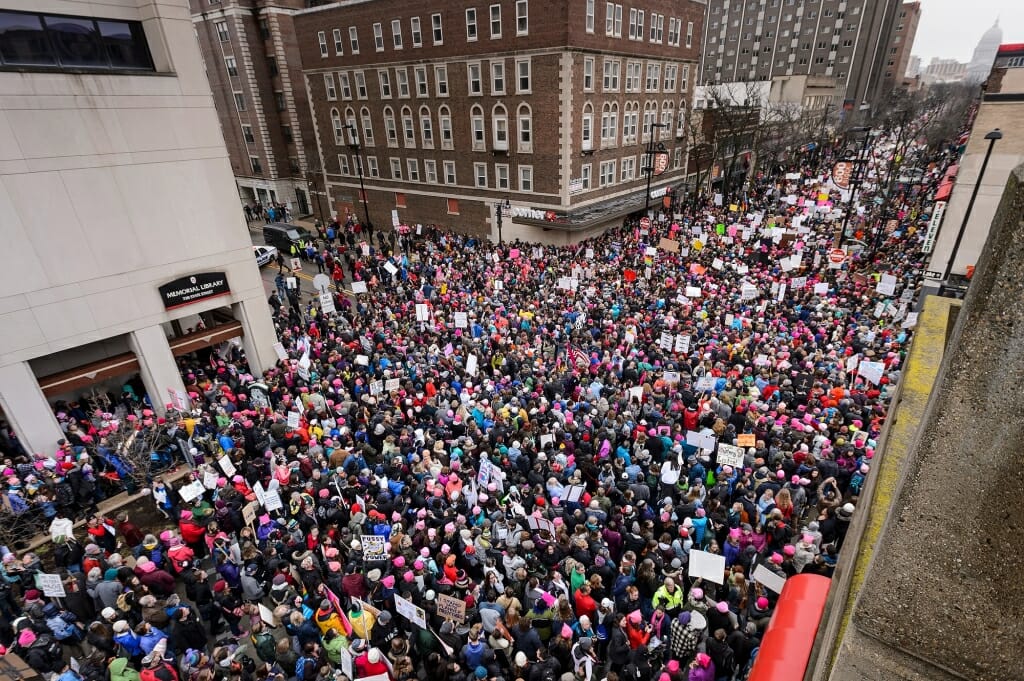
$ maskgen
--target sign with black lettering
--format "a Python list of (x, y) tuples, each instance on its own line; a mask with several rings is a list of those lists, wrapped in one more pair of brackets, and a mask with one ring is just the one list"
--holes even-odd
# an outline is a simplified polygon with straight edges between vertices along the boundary
[(227, 278), (225, 272), (208, 272), (185, 276), (167, 283), (159, 287), (161, 298), (166, 309), (172, 309), (230, 293)]

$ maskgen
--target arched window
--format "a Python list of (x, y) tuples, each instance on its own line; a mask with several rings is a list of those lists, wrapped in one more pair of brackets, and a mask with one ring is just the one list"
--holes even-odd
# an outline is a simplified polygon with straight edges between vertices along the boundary
[(335, 141), (335, 144), (340, 146), (346, 144), (344, 132), (344, 128), (340, 113), (336, 108), (331, 108), (330, 114)]
[(592, 104), (588, 102), (584, 105), (581, 128), (582, 132), (582, 151), (591, 151), (593, 148), (593, 138), (594, 116)]
[(441, 147), (449, 150), (453, 148), (453, 138), (452, 123), (450, 110), (447, 105), (442, 105), (439, 109), (439, 123), (441, 139)]
[(602, 110), (601, 127), (601, 133), (602, 147), (615, 146), (618, 127), (618, 108), (617, 103), (605, 103)]
[(498, 104), (492, 110), (493, 145), (495, 150), (507, 151), (509, 147), (509, 140), (508, 115), (507, 111), (503, 105)]
[(518, 151), (524, 153), (528, 153), (532, 152), (533, 129), (532, 122), (532, 111), (528, 104), (523, 103), (518, 107), (517, 116), (518, 144)]
[(676, 126), (676, 136), (681, 138), (686, 136), (686, 100), (680, 100)]
[(401, 109), (401, 114), (403, 130), (404, 141), (405, 147), (415, 147), (415, 130), (411, 108), (406, 106)]
[(483, 113), (483, 109), (478, 105), (474, 105), (471, 109), (470, 115), (471, 119), (471, 126), (472, 146), (474, 150), (484, 150), (486, 147), (485, 134), (485, 126)]
[(664, 127), (660, 129), (660, 136), (663, 140), (669, 138), (672, 134), (672, 126), (674, 119), (674, 108), (673, 103), (669, 100), (665, 100), (662, 105), (661, 118), (661, 123)]
[(423, 146), (426, 148), (433, 148), (434, 143), (432, 119), (430, 111), (427, 106), (421, 106), (419, 113), (420, 117), (420, 127)]
[(372, 118), (369, 109), (366, 107), (362, 107), (360, 111), (362, 133), (364, 144), (368, 146), (374, 146), (374, 137), (372, 123)]
[(346, 128), (350, 136), (353, 131), (358, 131), (359, 128), (354, 109), (351, 107), (347, 107), (345, 111), (345, 116), (344, 121), (346, 125)]
[(383, 111), (388, 147), (398, 147), (398, 139), (396, 122), (393, 110), (390, 106), (386, 106)]
[(639, 101), (628, 102), (624, 105), (623, 122), (623, 145), (636, 144), (639, 121)]
[(654, 101), (647, 101), (644, 105), (644, 111), (641, 134), (643, 143), (650, 141), (653, 122), (657, 122), (657, 103)]

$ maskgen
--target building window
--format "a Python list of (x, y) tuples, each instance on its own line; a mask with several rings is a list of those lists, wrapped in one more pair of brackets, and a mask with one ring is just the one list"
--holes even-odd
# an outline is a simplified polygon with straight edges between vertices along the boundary
[(635, 177), (636, 157), (628, 157), (622, 159), (620, 181), (624, 183), (632, 181)]
[(622, 38), (623, 10), (623, 6), (620, 4), (615, 4), (614, 37), (618, 38)]
[(378, 178), (380, 175), (379, 167), (377, 159), (375, 156), (369, 156), (366, 158), (367, 172), (368, 176), (374, 178)]
[(433, 45), (443, 45), (442, 14), (432, 14), (432, 29)]
[(341, 154), (338, 155), (339, 165), (339, 173), (344, 176), (350, 175), (349, 159), (348, 159), (347, 155)]
[(669, 19), (668, 45), (679, 47), (681, 28), (681, 21), (675, 17)]
[(615, 181), (616, 166), (617, 164), (615, 160), (605, 161), (600, 164), (599, 187), (605, 187), (613, 185)]
[[(229, 42), (230, 38), (227, 21), (217, 21), (214, 24), (218, 37), (220, 43)], [(35, 22), (26, 18), (26, 23), (32, 26), (30, 30), (35, 31)], [(323, 35), (321, 32), (319, 35)]]
[(252, 172), (255, 175), (260, 175), (263, 173), (260, 158), (255, 156), (250, 156), (249, 159)]
[(523, 192), (533, 192), (533, 167), (526, 165), (519, 165), (519, 190)]
[(606, 12), (605, 16), (606, 24), (606, 36), (614, 36), (614, 16), (615, 6), (613, 2), (606, 2)]
[(504, 61), (491, 61), (491, 68), (492, 83), (491, 92), (492, 95), (505, 95)]
[(474, 96), (482, 95), (481, 68), (480, 63), (468, 63), (467, 66), (468, 91), (469, 95)]
[(381, 23), (373, 23), (373, 29), (375, 48), (378, 53), (384, 50), (384, 43)]
[(323, 59), (329, 56), (328, 44), (325, 31), (319, 31), (317, 35), (318, 39), (320, 54)]
[(248, 125), (242, 125), (242, 131), (245, 142), (251, 144), (255, 142), (252, 126)]
[(269, 74), (273, 77), (277, 76), (279, 73), (276, 57), (271, 56), (267, 58), (267, 63)]
[(429, 159), (424, 161), (424, 181), (430, 184), (437, 184), (438, 180), (436, 162), (437, 161)]
[(365, 145), (370, 146), (375, 146), (375, 141), (372, 124), (372, 119), (368, 107), (363, 107), (360, 112), (361, 123), (363, 140)]
[(507, 151), (509, 147), (508, 132), (508, 117), (507, 110), (500, 104), (495, 106), (492, 112), (492, 126), (494, 150)]
[(683, 151), (682, 147), (675, 147), (673, 154), (673, 168), (678, 169), (682, 167), (683, 159)]
[(530, 58), (522, 58), (516, 60), (517, 74), (517, 94), (529, 94), (531, 91), (531, 62)]
[(236, 109), (237, 111), (242, 112), (246, 111), (246, 103), (244, 95), (242, 92), (235, 92), (233, 93)]
[(433, 148), (433, 133), (432, 118), (428, 107), (424, 106), (420, 108), (420, 124), (422, 143), (425, 148)]
[(494, 4), (490, 6), (490, 39), (497, 39), (501, 38), (502, 27), (501, 24), (501, 6), (498, 4)]
[(693, 29), (693, 22), (687, 22), (686, 40), (685, 44), (686, 48), (692, 48)]
[(517, 116), (518, 144), (518, 151), (522, 153), (532, 153), (532, 112), (530, 108), (527, 104), (521, 104), (518, 109)]
[(337, 97), (334, 74), (332, 73), (325, 73), (324, 76), (325, 93), (327, 101), (335, 101)]
[(265, 41), (270, 39), (270, 32), (269, 25), (268, 21), (264, 18), (259, 20), (259, 30), (261, 39)]
[(339, 83), (340, 83), (342, 99), (347, 101), (352, 99), (352, 96), (350, 80), (348, 72), (339, 72)]
[(227, 56), (225, 59), (225, 64), (228, 75), (234, 77), (238, 75), (237, 67), (237, 63), (235, 57), (231, 56)]
[(422, 46), (422, 34), (420, 17), (410, 17), (410, 24), (413, 48), (417, 48)]
[(639, 92), (640, 88), (642, 68), (642, 62), (631, 61), (626, 63), (626, 73), (624, 86), (625, 92), (629, 93), (634, 92)]
[(466, 11), (466, 23), (467, 41), (475, 41), (478, 39), (477, 16), (477, 10), (474, 8), (468, 8)]
[(352, 54), (359, 54), (359, 48), (358, 31), (357, 27), (349, 27), (349, 33), (350, 47)]
[(380, 89), (381, 98), (386, 99), (391, 99), (390, 71), (386, 70), (378, 70), (378, 78)]
[(404, 68), (396, 68), (396, 79), (398, 87), (398, 93), (400, 98), (406, 99), (410, 97), (410, 88), (407, 70)]
[(685, 92), (688, 87), (688, 82), (690, 69), (689, 65), (682, 65), (682, 74), (680, 84), (680, 92)]
[(356, 86), (356, 95), (359, 100), (367, 100), (368, 94), (364, 72), (360, 71), (355, 71), (354, 75)]
[(453, 134), (451, 116), (450, 111), (446, 105), (439, 108), (439, 123), (441, 138), (441, 145), (443, 149), (450, 150), (453, 148)]
[(664, 70), (663, 91), (667, 93), (675, 92), (677, 71), (678, 67), (675, 65), (666, 64)]
[(630, 8), (629, 21), (628, 40), (637, 40), (638, 26), (638, 10), (635, 8)]
[(584, 91), (592, 92), (594, 88), (594, 57), (585, 57), (583, 67), (583, 85)]
[(393, 110), (389, 107), (385, 107), (383, 112), (387, 142), (389, 147), (397, 147), (398, 145), (397, 128)]
[(587, 33), (594, 33), (595, 29), (595, 0), (586, 0), (586, 5), (585, 14), (586, 16), (585, 29)]
[(456, 165), (454, 161), (443, 161), (444, 182), (445, 184), (452, 185), (456, 184), (457, 177), (456, 176)]
[(602, 110), (601, 131), (602, 147), (611, 147), (615, 146), (618, 135), (618, 103), (605, 103)]
[(487, 163), (474, 163), (474, 176), (475, 186), (478, 188), (486, 188), (488, 185), (487, 178), (488, 180)]
[(332, 36), (334, 44), (335, 54), (337, 56), (343, 56), (343, 42), (342, 31), (339, 29), (333, 29)]
[(495, 188), (501, 190), (510, 190), (509, 171), (509, 166), (506, 164), (495, 164), (495, 179), (496, 181)]
[(390, 164), (391, 175), (392, 179), (401, 180), (402, 178), (402, 171), (401, 162), (399, 158), (389, 158)]
[(419, 182), (420, 178), (419, 171), (419, 164), (418, 159), (407, 159), (407, 164), (408, 180), (414, 182)]
[(404, 192), (395, 192), (395, 208), (407, 208), (406, 196)]
[(344, 137), (344, 128), (340, 114), (336, 108), (332, 108), (330, 111), (330, 115), (335, 144), (339, 146), (345, 144)]
[(391, 21), (391, 26), (393, 38), (393, 43), (394, 49), (398, 50), (403, 49), (403, 40), (401, 28), (401, 21), (397, 19)]
[(585, 191), (592, 189), (592, 164), (585, 164), (581, 166), (581, 175), (580, 175), (582, 190)]
[(457, 199), (449, 198), (447, 200), (447, 213), (450, 215), (459, 215), (459, 203)]
[(449, 93), (447, 77), (447, 66), (435, 66), (435, 74), (436, 92), (438, 97), (447, 97)]
[(645, 88), (647, 92), (657, 92), (659, 89), (661, 77), (660, 76), (661, 65), (659, 64), (648, 62), (646, 69), (646, 75)]
[(592, 105), (588, 102), (584, 107), (581, 124), (581, 130), (582, 134), (581, 147), (582, 151), (591, 151), (593, 148), (593, 110)]
[(603, 62), (603, 90), (606, 92), (617, 92), (619, 88), (620, 61), (605, 58)]
[(680, 138), (684, 137), (685, 133), (686, 109), (686, 104), (685, 100), (681, 100), (680, 103), (676, 126), (676, 136)]
[(482, 108), (478, 105), (474, 105), (471, 109), (470, 115), (471, 121), (472, 147), (476, 151), (481, 151), (486, 148), (484, 116)]
[(404, 143), (407, 148), (415, 148), (415, 131), (412, 113), (410, 107), (403, 107), (401, 113), (404, 138)]
[(528, 0), (516, 0), (516, 30), (518, 36), (528, 35)]
[(427, 71), (425, 66), (417, 66), (414, 70), (415, 85), (417, 90), (417, 97), (423, 98), (429, 96), (429, 89), (427, 79)]
[(634, 101), (625, 103), (623, 118), (623, 145), (632, 144), (636, 142), (639, 117), (639, 102)]

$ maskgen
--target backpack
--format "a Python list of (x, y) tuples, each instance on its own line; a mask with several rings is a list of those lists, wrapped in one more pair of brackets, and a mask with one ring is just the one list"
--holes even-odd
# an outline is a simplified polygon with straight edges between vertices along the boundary
[(276, 662), (276, 641), (271, 633), (267, 632), (262, 632), (251, 637), (258, 656), (265, 662), (272, 663)]
[(313, 681), (317, 675), (317, 661), (313, 658), (303, 656), (298, 658), (296, 663), (295, 676), (298, 681)]

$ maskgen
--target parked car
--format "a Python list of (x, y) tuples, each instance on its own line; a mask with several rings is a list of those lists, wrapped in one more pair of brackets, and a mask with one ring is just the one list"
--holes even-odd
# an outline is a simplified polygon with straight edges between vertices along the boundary
[(279, 250), (273, 246), (263, 246), (253, 245), (253, 251), (258, 267), (262, 267), (275, 260)]
[(275, 247), (286, 257), (290, 257), (292, 244), (297, 246), (301, 243), (307, 243), (314, 238), (310, 232), (301, 226), (284, 223), (271, 223), (265, 225), (263, 229), (264, 241), (266, 245)]

